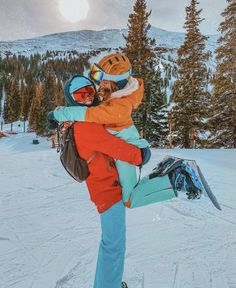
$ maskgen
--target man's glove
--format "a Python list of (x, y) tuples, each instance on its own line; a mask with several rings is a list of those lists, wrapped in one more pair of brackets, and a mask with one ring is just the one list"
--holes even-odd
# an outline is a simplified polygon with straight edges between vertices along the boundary
[(48, 129), (53, 130), (57, 129), (59, 125), (59, 122), (55, 119), (53, 111), (50, 111), (47, 116), (48, 124)]
[(142, 162), (140, 166), (142, 167), (144, 165), (148, 163), (151, 157), (151, 151), (149, 147), (147, 147), (139, 149), (141, 150)]

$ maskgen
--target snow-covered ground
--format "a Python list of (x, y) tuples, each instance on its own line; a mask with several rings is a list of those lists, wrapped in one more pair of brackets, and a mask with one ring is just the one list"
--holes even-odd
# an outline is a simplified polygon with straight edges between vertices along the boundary
[[(0, 288), (92, 288), (100, 233), (99, 216), (89, 198), (85, 185), (74, 182), (63, 169), (59, 162), (56, 151), (50, 148), (50, 142), (39, 137), (40, 145), (31, 145), (35, 135), (21, 133), (0, 139)], [(131, 288), (236, 288), (236, 150), (153, 150), (152, 159), (142, 174), (146, 174), (167, 154), (196, 159), (221, 205), (223, 210), (218, 212), (205, 196), (201, 200), (191, 201), (181, 198), (127, 211), (127, 252), (124, 278)]]

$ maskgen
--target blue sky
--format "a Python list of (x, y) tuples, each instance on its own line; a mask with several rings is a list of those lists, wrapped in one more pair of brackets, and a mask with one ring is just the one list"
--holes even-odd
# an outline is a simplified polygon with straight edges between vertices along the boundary
[[(9, 40), (29, 38), (52, 33), (74, 30), (89, 29), (94, 29), (98, 30), (106, 28), (126, 28), (128, 16), (132, 11), (134, 0), (86, 0), (89, 5), (89, 10), (86, 19), (73, 23), (66, 20), (61, 14), (58, 7), (58, 0), (0, 0), (0, 40)], [(171, 31), (184, 31), (183, 26), (185, 18), (185, 6), (190, 3), (190, 0), (147, 0), (148, 9), (153, 11), (149, 22), (154, 26)], [(223, 19), (220, 14), (226, 6), (226, 0), (200, 0), (199, 8), (203, 9), (202, 15), (206, 20), (202, 23), (201, 28), (202, 32), (206, 34), (216, 34), (219, 23)]]

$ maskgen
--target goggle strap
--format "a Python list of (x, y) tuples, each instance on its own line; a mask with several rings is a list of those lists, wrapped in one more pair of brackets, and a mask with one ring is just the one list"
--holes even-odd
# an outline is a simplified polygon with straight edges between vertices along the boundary
[(125, 73), (120, 75), (116, 75), (108, 74), (104, 72), (104, 74), (102, 80), (106, 80), (115, 81), (115, 82), (123, 80), (129, 77), (132, 73), (131, 68), (129, 71)]

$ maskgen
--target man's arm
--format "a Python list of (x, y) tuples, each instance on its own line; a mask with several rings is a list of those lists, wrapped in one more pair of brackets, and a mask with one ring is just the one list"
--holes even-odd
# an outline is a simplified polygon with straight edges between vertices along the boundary
[(112, 135), (106, 131), (102, 125), (94, 123), (79, 123), (75, 123), (74, 130), (74, 134), (76, 143), (80, 143), (82, 140), (92, 150), (106, 154), (115, 159), (123, 161), (135, 165), (140, 165), (142, 162), (142, 157), (141, 150), (133, 145), (129, 144), (123, 140)]

